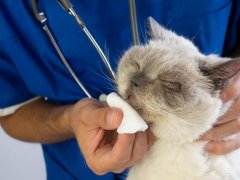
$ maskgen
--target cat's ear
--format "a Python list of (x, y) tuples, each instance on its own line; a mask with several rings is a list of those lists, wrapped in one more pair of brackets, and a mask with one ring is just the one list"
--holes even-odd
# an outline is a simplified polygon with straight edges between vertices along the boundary
[(199, 52), (197, 47), (189, 40), (186, 38), (176, 34), (176, 33), (170, 30), (168, 30), (163, 27), (156, 21), (151, 17), (149, 17), (148, 20), (148, 34), (149, 34), (151, 39), (153, 40), (157, 40), (161, 42), (168, 42), (172, 44), (176, 44), (176, 45), (184, 47), (190, 50), (195, 52)]
[[(209, 77), (212, 81), (215, 87), (215, 89), (220, 90), (224, 88), (227, 84), (229, 79), (236, 75), (240, 70), (240, 58), (235, 58), (237, 59), (233, 59), (226, 61), (225, 59), (222, 63), (218, 63), (215, 65), (205, 65), (208, 64), (209, 63), (203, 63), (206, 64), (201, 66), (200, 65), (200, 69), (205, 76)], [(219, 56), (218, 59), (220, 59)]]
[(148, 32), (151, 38), (152, 39), (165, 40), (169, 40), (173, 38), (177, 38), (177, 35), (173, 32), (169, 30), (166, 29), (162, 26), (155, 20), (151, 17), (149, 17), (148, 20)]

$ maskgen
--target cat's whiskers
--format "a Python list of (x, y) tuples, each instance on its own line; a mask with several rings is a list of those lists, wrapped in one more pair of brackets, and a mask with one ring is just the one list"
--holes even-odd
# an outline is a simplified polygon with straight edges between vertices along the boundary
[(127, 80), (121, 80), (123, 81), (118, 81), (118, 83), (125, 83), (129, 81)]
[[(91, 69), (91, 71), (100, 77), (102, 77), (104, 79), (108, 81), (111, 82), (111, 85), (113, 83), (114, 84), (117, 82), (109, 77), (102, 70), (100, 66), (99, 67), (103, 75), (100, 74), (94, 70), (95, 70)], [(104, 75), (104, 76), (103, 76)]]
[(200, 32), (201, 30), (201, 26), (199, 26), (199, 27), (194, 35), (191, 39), (192, 42)]
[[(141, 30), (141, 33), (144, 41), (144, 43), (148, 41), (148, 38), (147, 35), (148, 33), (147, 33), (147, 30), (146, 30), (147, 28), (145, 26), (147, 26), (144, 24), (144, 28), (141, 27), (140, 30)], [(143, 30), (144, 29), (144, 30)]]
[(110, 91), (117, 92), (117, 88), (115, 87), (102, 87), (105, 89), (112, 90)]
[[(164, 114), (170, 119), (176, 119), (182, 123), (182, 124), (187, 125), (191, 127), (194, 125), (194, 126), (196, 125), (200, 125), (204, 123), (200, 122), (196, 122), (192, 121), (193, 122), (188, 122), (188, 121), (182, 118), (170, 113), (162, 107), (159, 107), (159, 103), (157, 103), (153, 101), (151, 101), (150, 106), (148, 106), (146, 107), (150, 110), (148, 111), (151, 111), (155, 113), (163, 114), (163, 112), (165, 112)], [(143, 101), (140, 103), (146, 104)], [(172, 121), (169, 121), (169, 123), (172, 123)]]

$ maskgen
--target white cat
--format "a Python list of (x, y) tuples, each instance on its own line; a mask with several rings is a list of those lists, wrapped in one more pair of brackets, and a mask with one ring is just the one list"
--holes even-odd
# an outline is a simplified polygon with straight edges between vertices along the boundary
[(162, 27), (154, 20), (150, 17), (149, 22), (151, 39), (147, 44), (130, 48), (121, 59), (118, 67), (117, 80), (118, 88), (120, 95), (132, 105), (137, 110), (150, 126), (152, 131), (156, 137), (156, 141), (146, 156), (136, 165), (131, 168), (127, 180), (240, 180), (240, 152), (236, 151), (226, 156), (218, 156), (210, 154), (204, 151), (204, 145), (208, 142), (203, 142), (197, 141), (200, 135), (209, 130), (223, 112), (223, 107), (222, 102), (219, 97), (219, 92), (226, 85), (228, 80), (238, 73), (240, 68), (240, 59), (221, 58), (215, 55), (206, 56), (200, 53), (198, 49), (188, 40)]

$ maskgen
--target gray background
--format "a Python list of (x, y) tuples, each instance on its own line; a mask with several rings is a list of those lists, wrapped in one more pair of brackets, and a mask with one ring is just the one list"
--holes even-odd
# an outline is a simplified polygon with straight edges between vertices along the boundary
[(46, 175), (44, 161), (42, 152), (41, 147), (39, 144), (34, 144), (26, 143), (15, 140), (7, 135), (5, 133), (0, 126), (0, 179), (3, 180), (46, 180)]

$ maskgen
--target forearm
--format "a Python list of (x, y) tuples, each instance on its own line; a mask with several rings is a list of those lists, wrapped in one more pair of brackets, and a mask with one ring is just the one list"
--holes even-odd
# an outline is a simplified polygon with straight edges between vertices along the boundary
[(5, 117), (0, 117), (0, 122), (4, 130), (11, 136), (15, 138), (20, 140), (32, 142), (47, 143), (54, 143), (69, 139), (73, 137), (73, 133), (70, 124), (68, 116), (68, 110), (70, 106), (62, 106), (54, 104), (41, 100), (36, 101), (31, 103), (24, 106), (19, 109), (12, 115)]

